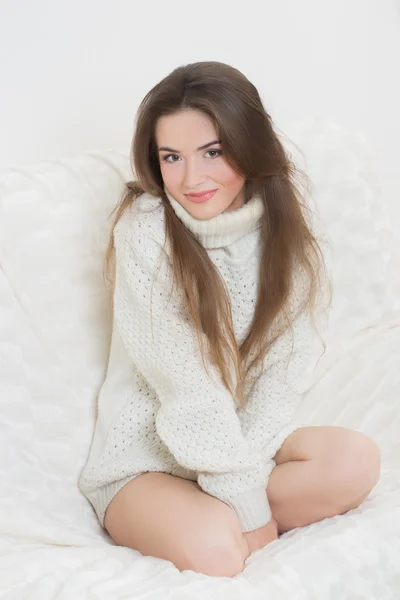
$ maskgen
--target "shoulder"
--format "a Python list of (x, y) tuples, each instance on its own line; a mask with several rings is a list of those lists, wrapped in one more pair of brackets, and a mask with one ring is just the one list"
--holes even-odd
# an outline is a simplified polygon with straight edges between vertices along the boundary
[[(128, 283), (135, 292), (143, 291), (150, 282), (152, 291), (155, 283), (158, 287), (157, 302), (155, 308), (160, 310), (168, 305), (170, 309), (174, 306), (179, 312), (181, 300), (181, 294), (173, 285), (174, 277), (165, 234), (165, 211), (162, 199), (144, 193), (132, 203), (123, 213), (114, 228), (115, 265), (116, 269), (116, 289)], [(179, 303), (171, 305), (172, 298)], [(168, 293), (164, 293), (167, 289)]]
[(165, 215), (163, 203), (161, 199), (145, 193), (133, 201), (131, 205), (124, 211), (115, 226), (113, 231), (114, 235), (114, 243), (117, 255), (117, 260), (123, 256), (128, 252), (147, 261), (154, 262), (161, 254), (165, 245)]
[(132, 202), (124, 211), (114, 228), (114, 234), (115, 238), (133, 239), (147, 237), (164, 241), (165, 224), (164, 207), (161, 199), (151, 195), (144, 193)]

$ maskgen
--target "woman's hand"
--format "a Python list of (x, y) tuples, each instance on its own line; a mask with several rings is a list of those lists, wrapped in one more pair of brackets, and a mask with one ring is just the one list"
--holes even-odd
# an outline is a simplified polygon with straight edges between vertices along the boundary
[(277, 523), (273, 517), (270, 522), (264, 526), (253, 531), (247, 532), (242, 535), (246, 541), (248, 545), (249, 551), (250, 554), (262, 548), (274, 540), (278, 539), (278, 530)]

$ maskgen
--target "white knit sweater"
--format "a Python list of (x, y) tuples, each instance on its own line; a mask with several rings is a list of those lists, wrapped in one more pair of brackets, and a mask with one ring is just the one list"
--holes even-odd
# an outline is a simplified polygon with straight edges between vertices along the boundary
[[(197, 481), (202, 490), (226, 503), (236, 511), (244, 532), (256, 529), (269, 522), (271, 514), (266, 492), (269, 476), (275, 465), (273, 458), (286, 438), (297, 427), (291, 421), (299, 397), (297, 387), (307, 364), (307, 351), (311, 329), (305, 316), (294, 323), (294, 352), (290, 330), (281, 336), (267, 355), (262, 375), (252, 389), (246, 388), (246, 410), (238, 409), (232, 397), (222, 384), (216, 370), (210, 366), (211, 378), (205, 371), (192, 324), (183, 312), (180, 291), (171, 288), (172, 279), (167, 247), (164, 251), (164, 210), (161, 200), (144, 194), (124, 214), (115, 228), (116, 268), (116, 285), (114, 295), (114, 323), (108, 371), (98, 399), (98, 417), (89, 458), (80, 478), (80, 488), (94, 507), (102, 526), (108, 504), (118, 491), (137, 474), (148, 471), (161, 471)], [(175, 199), (167, 195), (179, 219), (200, 239), (227, 286), (231, 300), (235, 335), (240, 343), (245, 337), (254, 315), (260, 254), (260, 218), (263, 212), (263, 202), (256, 196), (240, 209), (205, 221), (195, 219)]]

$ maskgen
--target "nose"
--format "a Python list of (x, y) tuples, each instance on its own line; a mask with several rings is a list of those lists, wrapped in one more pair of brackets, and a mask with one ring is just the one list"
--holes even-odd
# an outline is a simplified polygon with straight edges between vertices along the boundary
[(185, 164), (184, 175), (184, 179), (183, 183), (188, 190), (194, 190), (203, 183), (205, 178), (203, 169), (202, 169), (200, 161), (196, 160), (196, 157), (193, 157), (186, 159)]

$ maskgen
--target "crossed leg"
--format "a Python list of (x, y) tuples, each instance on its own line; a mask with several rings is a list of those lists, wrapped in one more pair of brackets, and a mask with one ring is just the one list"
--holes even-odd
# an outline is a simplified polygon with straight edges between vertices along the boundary
[[(182, 479), (165, 473), (145, 473), (122, 488), (111, 502), (106, 514), (105, 527), (117, 544), (130, 547), (142, 553), (172, 561), (180, 570), (188, 569), (214, 576), (234, 576), (243, 570), (249, 549), (243, 537), (240, 522), (230, 507), (202, 491), (196, 482)], [(273, 517), (277, 521), (279, 533), (339, 514), (357, 506), (364, 500), (378, 480), (380, 468), (380, 454), (374, 442), (361, 433), (339, 427), (306, 427), (296, 431), (288, 437), (274, 458), (277, 465), (272, 471), (267, 489)]]
[(341, 514), (360, 505), (377, 483), (380, 473), (380, 452), (375, 443), (362, 433), (342, 427), (316, 426), (300, 428), (288, 437), (274, 458), (276, 466), (271, 473), (267, 489), (267, 495), (270, 503), (272, 514), (278, 525), (278, 532), (282, 533), (291, 529), (307, 525), (325, 518)]

